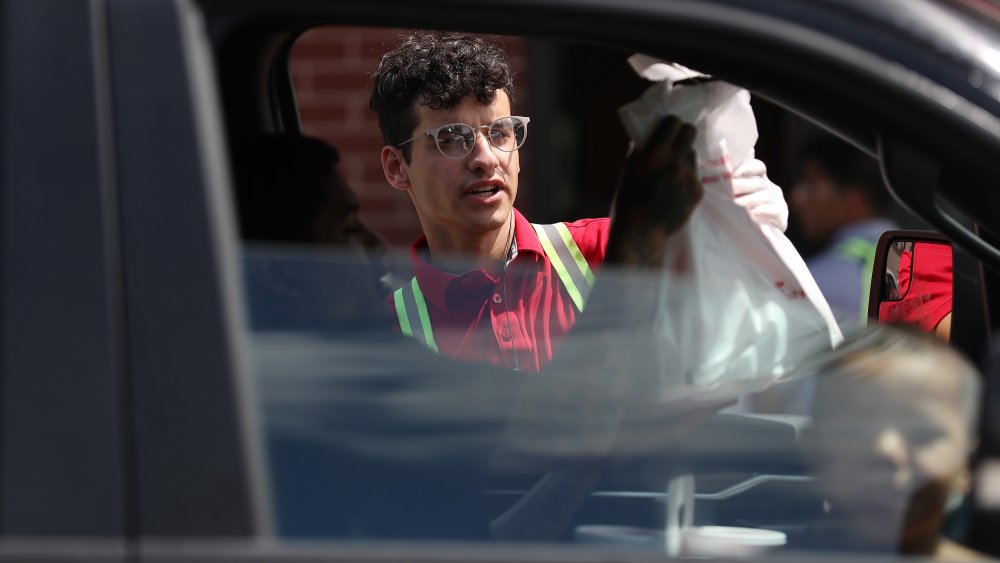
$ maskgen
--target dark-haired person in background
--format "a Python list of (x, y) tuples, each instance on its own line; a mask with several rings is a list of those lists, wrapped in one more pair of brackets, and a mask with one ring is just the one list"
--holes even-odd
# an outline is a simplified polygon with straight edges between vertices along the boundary
[(338, 170), (339, 154), (335, 148), (316, 138), (291, 134), (277, 134), (260, 137), (236, 150), (236, 185), (241, 237), (253, 245), (245, 263), (251, 295), (251, 316), (256, 326), (290, 324), (299, 326), (362, 322), (378, 317), (376, 306), (393, 287), (392, 277), (384, 262), (387, 246), (381, 236), (367, 227), (360, 217), (357, 196)]
[(888, 194), (884, 187), (876, 160), (836, 138), (823, 136), (806, 145), (800, 154), (798, 176), (790, 196), (791, 209), (806, 242), (822, 250), (807, 259), (807, 265), (831, 307), (841, 329), (846, 333), (856, 330), (866, 319), (870, 279), (876, 244), (882, 232), (899, 227), (887, 215)]
[(238, 199), (241, 233), (246, 240), (361, 247), (375, 261), (382, 258), (387, 250), (383, 238), (367, 227), (360, 218), (357, 196), (337, 169), (341, 158), (335, 148), (316, 138), (288, 134), (263, 137), (240, 152), (241, 162), (237, 171)]

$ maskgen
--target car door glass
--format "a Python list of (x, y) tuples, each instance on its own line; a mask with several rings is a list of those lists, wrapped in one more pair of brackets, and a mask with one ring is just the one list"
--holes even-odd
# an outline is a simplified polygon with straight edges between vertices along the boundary
[[(244, 240), (241, 256), (249, 317), (246, 332), (266, 441), (276, 524), (280, 538), (389, 540), (546, 541), (590, 549), (618, 549), (624, 546), (698, 556), (748, 556), (772, 549), (837, 549), (837, 541), (818, 541), (821, 533), (866, 548), (889, 550), (887, 535), (861, 540), (869, 521), (846, 507), (863, 500), (840, 492), (836, 482), (860, 483), (839, 462), (858, 452), (830, 436), (863, 436), (891, 451), (912, 443), (948, 444), (946, 468), (897, 468), (910, 479), (893, 489), (894, 475), (879, 473), (865, 493), (893, 505), (882, 516), (900, 529), (909, 492), (952, 470), (968, 446), (951, 402), (913, 413), (903, 405), (880, 412), (864, 401), (879, 391), (883, 406), (898, 399), (922, 397), (920, 385), (879, 376), (879, 384), (832, 385), (830, 372), (855, 371), (872, 355), (889, 357), (894, 342), (925, 349), (896, 334), (857, 334), (840, 355), (820, 355), (788, 381), (760, 392), (661, 398), (659, 376), (670, 367), (656, 354), (627, 354), (621, 343), (649, 339), (640, 314), (625, 318), (612, 306), (585, 311), (565, 347), (540, 374), (515, 373), (506, 356), (496, 363), (455, 360), (438, 353), (418, 338), (409, 338), (392, 307), (409, 298), (409, 331), (425, 331), (417, 293), (395, 297), (414, 277), (411, 245), (421, 232), (406, 191), (390, 189), (378, 158), (384, 142), (367, 107), (370, 74), (399, 30), (328, 27), (307, 31), (292, 48), (291, 68), (302, 118), (302, 133), (337, 150), (320, 172), (322, 190), (306, 190), (305, 174), (270, 195), (242, 188), (274, 172), (242, 174), (239, 167), (265, 158), (237, 151), (237, 194)], [(566, 217), (604, 217), (629, 143), (615, 113), (618, 106), (637, 97), (646, 86), (625, 63), (629, 52), (505, 36), (532, 132), (522, 151), (518, 208), (546, 227)], [(792, 163), (779, 156), (807, 126), (763, 101), (754, 101), (762, 139), (757, 150), (775, 181), (792, 177)], [(591, 274), (612, 295), (625, 299), (645, 295), (661, 281), (658, 273), (606, 265)], [(594, 86), (612, 98), (562, 92), (578, 72), (602, 70), (626, 80)], [(469, 285), (481, 284), (485, 306), (508, 301), (489, 278), (468, 276)], [(846, 421), (833, 415), (836, 405), (873, 408)], [(451, 266), (459, 279), (476, 264), (461, 256)], [(962, 365), (933, 347), (933, 358), (964, 374)], [(353, 198), (339, 198), (331, 182), (349, 185)], [(516, 328), (499, 314), (498, 332)], [(657, 307), (651, 298), (637, 309), (647, 314)], [(931, 411), (949, 413), (935, 428)], [(380, 234), (385, 244), (372, 243), (367, 231)], [(737, 335), (710, 335), (725, 344)], [(418, 130), (415, 140), (435, 145)], [(248, 217), (262, 217), (261, 232)], [(300, 162), (284, 169), (303, 172)], [(899, 435), (884, 438), (892, 425)]]

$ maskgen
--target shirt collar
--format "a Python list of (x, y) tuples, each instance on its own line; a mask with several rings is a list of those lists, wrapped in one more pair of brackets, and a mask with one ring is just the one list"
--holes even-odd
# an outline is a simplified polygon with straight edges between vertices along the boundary
[[(450, 311), (447, 303), (446, 292), (449, 285), (460, 277), (435, 267), (426, 260), (428, 245), (426, 237), (422, 235), (414, 243), (411, 248), (411, 262), (413, 270), (425, 299), (433, 306), (444, 311)], [(517, 251), (515, 258), (524, 256), (531, 253), (543, 254), (541, 244), (534, 229), (529, 221), (517, 210), (513, 209), (514, 216), (515, 244)], [(492, 277), (490, 273), (482, 272), (487, 276)]]
[(543, 254), (543, 249), (535, 231), (530, 222), (518, 211), (515, 208), (513, 211), (515, 219), (515, 235), (516, 247), (519, 254), (523, 252), (533, 252), (537, 254)]
[(411, 259), (414, 275), (417, 280), (424, 298), (433, 306), (439, 309), (447, 311), (448, 309), (445, 298), (445, 291), (451, 281), (455, 280), (458, 276), (436, 268), (426, 260), (428, 245), (426, 237), (422, 234), (414, 243), (411, 248)]

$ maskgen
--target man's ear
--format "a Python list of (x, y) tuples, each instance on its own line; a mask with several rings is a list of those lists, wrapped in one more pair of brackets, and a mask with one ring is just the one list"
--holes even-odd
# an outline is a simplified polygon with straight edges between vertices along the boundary
[(408, 173), (408, 167), (399, 148), (386, 145), (383, 147), (380, 155), (383, 171), (387, 181), (393, 187), (400, 190), (406, 190), (410, 189), (411, 185)]

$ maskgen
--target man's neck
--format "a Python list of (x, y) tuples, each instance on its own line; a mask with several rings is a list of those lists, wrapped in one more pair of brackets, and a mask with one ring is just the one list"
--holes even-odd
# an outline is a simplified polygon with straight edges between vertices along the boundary
[(463, 272), (472, 269), (480, 269), (493, 272), (497, 272), (501, 270), (509, 252), (513, 235), (513, 224), (509, 223), (499, 229), (474, 237), (454, 237), (426, 235), (429, 254), (426, 258), (437, 267), (447, 271), (459, 269)]

